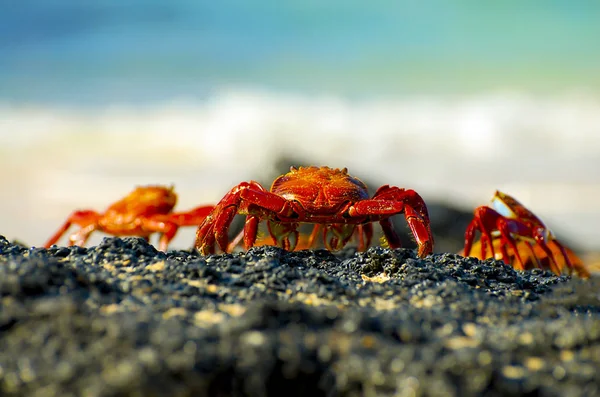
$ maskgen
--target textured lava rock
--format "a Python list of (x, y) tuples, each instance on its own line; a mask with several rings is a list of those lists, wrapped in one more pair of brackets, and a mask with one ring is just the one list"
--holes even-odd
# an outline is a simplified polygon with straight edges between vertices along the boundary
[(321, 249), (290, 253), (274, 247), (261, 247), (238, 253), (203, 257), (192, 251), (160, 252), (140, 238), (107, 238), (95, 248), (55, 247), (47, 250), (12, 244), (0, 237), (0, 395), (55, 396), (201, 396), (364, 396), (497, 396), (501, 395), (600, 396), (600, 281), (571, 279), (540, 271), (521, 273), (493, 260), (481, 261), (450, 254), (434, 254), (424, 259), (416, 258), (413, 250), (374, 248), (360, 254), (349, 248), (335, 254)]

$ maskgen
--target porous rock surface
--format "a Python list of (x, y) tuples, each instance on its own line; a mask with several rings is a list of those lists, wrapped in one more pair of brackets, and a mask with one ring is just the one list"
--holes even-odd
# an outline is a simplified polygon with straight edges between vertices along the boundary
[(600, 396), (600, 281), (572, 279), (540, 271), (521, 273), (493, 260), (481, 261), (450, 254), (435, 254), (420, 260), (413, 250), (374, 248), (359, 254), (350, 248), (334, 254), (322, 249), (290, 253), (274, 247), (259, 247), (240, 253), (202, 257), (193, 251), (160, 252), (140, 238), (107, 238), (95, 248), (55, 247), (48, 250), (13, 244), (0, 236), (0, 395), (55, 396), (364, 396)]

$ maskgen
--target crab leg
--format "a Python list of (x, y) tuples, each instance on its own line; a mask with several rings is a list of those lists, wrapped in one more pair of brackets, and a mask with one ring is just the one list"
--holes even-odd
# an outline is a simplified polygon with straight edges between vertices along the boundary
[(88, 225), (73, 233), (69, 238), (69, 242), (68, 246), (74, 246), (74, 245), (83, 247), (89, 238), (92, 232), (93, 232), (97, 229), (97, 225), (94, 223)]
[(309, 236), (307, 244), (307, 248), (313, 247), (313, 245), (318, 235), (321, 225), (319, 224), (315, 224), (312, 231), (310, 236)]
[(429, 214), (425, 203), (421, 196), (415, 191), (411, 189), (405, 190), (394, 186), (384, 185), (377, 190), (373, 198), (377, 200), (386, 200), (390, 199), (404, 203), (404, 212), (405, 218), (416, 240), (418, 247), (418, 255), (422, 257), (432, 253), (434, 241), (430, 226)]
[(399, 237), (394, 229), (393, 225), (390, 218), (385, 218), (379, 221), (379, 222), (389, 247), (393, 249), (402, 247), (401, 242)]
[(161, 235), (159, 239), (159, 245), (158, 247), (160, 251), (166, 251), (170, 242), (172, 241), (176, 234), (179, 228), (179, 225), (173, 222), (168, 222), (151, 218), (143, 218), (142, 223), (143, 229), (147, 232), (147, 236), (141, 236), (149, 238), (152, 233), (160, 233)]
[[(95, 224), (100, 216), (98, 213), (92, 210), (79, 210), (72, 213), (65, 222), (44, 245), (45, 248), (49, 248), (57, 242), (67, 231), (73, 224), (79, 225), (83, 228), (89, 227), (91, 225)], [(70, 238), (70, 245), (74, 245), (73, 240), (81, 241), (81, 237), (73, 237), (78, 233), (74, 233)], [(87, 236), (83, 241), (82, 246), (86, 239), (87, 241)], [(90, 233), (94, 230), (92, 229), (89, 233)]]
[[(535, 240), (543, 251), (549, 257), (551, 271), (556, 274), (560, 274), (561, 270), (552, 252), (544, 239), (540, 239), (536, 236)], [(571, 264), (568, 257), (564, 255), (563, 251), (561, 251), (565, 259), (567, 265), (571, 270)]]
[[(418, 255), (422, 257), (432, 253), (433, 245), (433, 237), (430, 229), (428, 225), (428, 219), (423, 217), (412, 207), (407, 204), (395, 201), (373, 200), (366, 200), (359, 203), (354, 208), (356, 212), (362, 215), (392, 215), (404, 212), (405, 218), (418, 245)], [(397, 234), (394, 230), (390, 218), (382, 218), (379, 221), (390, 248), (399, 248), (401, 245), (400, 240)]]
[[(373, 199), (371, 200), (365, 200), (359, 203), (350, 211), (351, 215), (364, 215), (371, 216), (392, 215), (404, 212), (405, 218), (417, 243), (419, 256), (425, 256), (432, 253), (433, 243), (433, 237), (430, 229), (428, 225), (428, 218), (425, 218), (409, 205), (401, 202), (395, 201)], [(379, 220), (381, 226), (390, 248), (399, 248), (401, 245), (400, 240), (397, 234), (394, 230), (390, 219), (386, 217)]]
[(214, 244), (216, 239), (214, 232), (214, 222), (212, 222), (209, 216), (201, 224), (197, 230), (196, 235), (195, 247), (198, 251), (204, 255), (211, 254), (215, 252)]
[(278, 196), (266, 191), (255, 190), (249, 189), (243, 189), (240, 194), (240, 198), (245, 201), (249, 204), (254, 204), (268, 210), (273, 212), (278, 213), (287, 208), (289, 208), (286, 200)]
[[(514, 233), (514, 230), (517, 229), (526, 233), (528, 228), (514, 220), (507, 220), (503, 218), (497, 219), (497, 226), (503, 240), (513, 251), (519, 265), (514, 267), (518, 270), (525, 270), (525, 265), (519, 253), (516, 242), (511, 233)], [(503, 256), (508, 257), (504, 244), (501, 244)], [(493, 245), (490, 240), (490, 244), (493, 250)]]
[[(231, 246), (228, 242), (227, 232), (235, 215), (240, 214), (254, 215), (265, 210), (281, 213), (285, 216), (293, 213), (293, 209), (289, 205), (285, 199), (267, 191), (258, 183), (254, 181), (242, 183), (232, 189), (214, 208), (199, 226), (196, 235), (196, 241), (195, 245), (203, 254), (214, 253), (214, 243), (216, 242), (220, 249), (225, 253)], [(259, 217), (248, 219), (244, 229), (244, 242), (247, 249), (253, 246), (256, 239), (256, 235)]]
[(227, 252), (232, 252), (240, 243), (243, 239), (245, 234), (243, 228), (229, 243), (228, 245)]
[[(189, 211), (169, 214), (160, 214), (145, 218), (141, 221), (143, 229), (150, 233), (156, 232), (161, 234), (158, 248), (162, 251), (166, 251), (169, 244), (175, 236), (179, 227), (198, 225), (212, 210), (214, 206), (199, 206)], [(84, 228), (72, 236), (71, 241), (76, 245), (83, 245), (89, 237), (89, 234), (97, 228), (86, 230), (88, 228)], [(147, 236), (140, 236), (149, 240), (149, 235)]]
[(486, 243), (489, 243), (492, 257), (495, 257), (495, 251), (492, 243), (493, 239), (489, 229), (494, 226), (486, 227), (487, 224), (494, 225), (501, 216), (497, 211), (485, 206), (479, 206), (474, 211), (474, 217), (467, 227), (465, 234), (465, 242), (464, 255), (469, 257), (475, 237), (475, 233), (478, 229), (482, 235), (481, 257), (485, 257), (485, 247)]
[(253, 246), (255, 242), (257, 237), (258, 228), (260, 221), (260, 217), (253, 215), (248, 215), (246, 219), (243, 231), (243, 239), (245, 248), (248, 249)]
[(340, 223), (335, 223), (333, 224), (327, 224), (323, 229), (323, 240), (324, 244), (327, 249), (332, 251), (336, 251), (340, 249), (347, 244), (347, 243), (356, 233), (356, 224)]
[[(426, 206), (421, 197), (413, 190), (404, 190), (396, 187), (385, 185), (378, 189), (373, 198), (368, 200), (364, 200), (358, 203), (349, 210), (350, 216), (379, 216), (399, 214), (403, 212), (408, 225), (418, 245), (418, 255), (422, 257), (432, 253), (433, 249), (433, 238), (429, 224), (429, 218)], [(390, 220), (386, 217), (378, 220), (381, 226), (385, 236), (391, 248), (396, 248), (400, 247), (400, 239), (394, 230)]]
[(357, 250), (360, 251), (364, 251), (370, 244), (372, 239), (373, 233), (373, 227), (371, 223), (365, 223), (367, 224), (358, 225), (356, 229), (356, 233), (358, 233), (359, 240)]
[(227, 250), (227, 242), (228, 238), (227, 233), (230, 224), (239, 206), (239, 200), (240, 190), (249, 187), (250, 183), (243, 183), (232, 189), (212, 210), (209, 215), (205, 217), (198, 227), (196, 234), (195, 247), (204, 255), (215, 252), (215, 241), (219, 245), (222, 250)]
[(569, 272), (572, 273), (573, 268), (581, 278), (587, 278), (592, 277), (590, 273), (576, 255), (573, 252), (573, 260), (571, 260), (571, 256), (568, 253), (566, 248), (556, 240), (551, 241), (559, 250), (565, 261), (566, 266), (569, 268)]
[[(520, 267), (519, 271), (524, 269), (524, 264), (517, 248), (515, 239), (511, 236), (516, 235), (526, 238), (533, 239), (531, 228), (522, 222), (515, 219), (508, 219), (498, 212), (489, 207), (481, 206), (476, 209), (474, 218), (467, 228), (465, 235), (465, 248), (464, 252), (465, 256), (469, 256), (474, 239), (475, 231), (478, 230), (482, 233), (482, 257), (485, 257), (485, 244), (489, 243), (492, 258), (496, 257), (493, 242), (493, 237), (489, 231), (496, 229), (500, 232), (502, 241), (507, 244), (514, 252)], [(508, 255), (502, 243), (501, 248), (503, 257), (507, 258)]]
[[(528, 241), (524, 241), (525, 245), (528, 247), (529, 251), (531, 254), (532, 261), (534, 261), (537, 268), (543, 268), (542, 264), (540, 260), (535, 253), (535, 251), (533, 245)], [(568, 261), (568, 258), (565, 259)]]
[(165, 214), (165, 218), (181, 227), (190, 226), (197, 226), (211, 213), (214, 208), (211, 204), (206, 206), (201, 206), (197, 207), (185, 212), (181, 212), (173, 213), (166, 215)]
[(67, 231), (71, 226), (73, 223), (69, 218), (55, 233), (54, 235), (50, 237), (50, 238), (44, 245), (45, 248), (49, 248), (57, 242)]
[(384, 185), (377, 190), (373, 198), (377, 200), (390, 200), (403, 202), (414, 208), (421, 218), (429, 224), (429, 216), (425, 202), (417, 192), (411, 189), (402, 189), (394, 186)]
[(220, 249), (225, 252), (228, 246), (228, 230), (230, 225), (234, 218), (237, 213), (237, 206), (228, 206), (222, 210), (222, 212), (217, 215), (214, 222), (215, 236), (216, 241)]
[(295, 222), (278, 222), (270, 220), (268, 223), (268, 229), (271, 236), (276, 245), (284, 249), (289, 251), (293, 251), (296, 247), (298, 243), (299, 239), (299, 233), (297, 229), (299, 224)]
[(226, 252), (230, 252), (234, 250), (237, 245), (243, 240), (245, 249), (249, 249), (250, 247), (254, 246), (257, 236), (258, 228), (260, 221), (260, 217), (253, 215), (247, 215), (244, 227), (229, 244)]

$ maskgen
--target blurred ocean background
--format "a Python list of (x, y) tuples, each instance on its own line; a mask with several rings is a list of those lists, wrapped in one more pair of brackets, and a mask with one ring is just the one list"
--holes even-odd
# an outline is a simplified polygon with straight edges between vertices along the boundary
[[(352, 174), (378, 184), (392, 184), (417, 190), (427, 200), (439, 200), (465, 210), (488, 203), (496, 188), (513, 195), (539, 215), (553, 229), (585, 249), (600, 251), (600, 2), (594, 1), (384, 1), (191, 1), (115, 0), (93, 1), (59, 0), (6, 1), (0, 7), (0, 235), (40, 247), (75, 208), (103, 209), (139, 184), (174, 184), (180, 196), (179, 210), (219, 200), (235, 183), (272, 175), (275, 162), (283, 156), (314, 164), (348, 168)], [(181, 230), (172, 247), (190, 248), (195, 229)], [(98, 233), (89, 243), (97, 243), (103, 236)]]

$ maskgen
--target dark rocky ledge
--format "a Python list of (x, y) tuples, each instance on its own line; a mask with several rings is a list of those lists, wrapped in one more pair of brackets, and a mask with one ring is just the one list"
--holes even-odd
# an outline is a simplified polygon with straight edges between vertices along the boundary
[(520, 273), (494, 260), (481, 261), (450, 254), (436, 254), (424, 259), (416, 258), (413, 250), (373, 248), (362, 254), (350, 249), (334, 254), (324, 250), (289, 253), (273, 247), (254, 248), (247, 252), (203, 257), (192, 251), (160, 252), (140, 239), (106, 238), (98, 247), (37, 249), (11, 244), (0, 236), (0, 395), (55, 396), (416, 396), (600, 396), (600, 279), (578, 280), (539, 271)]

